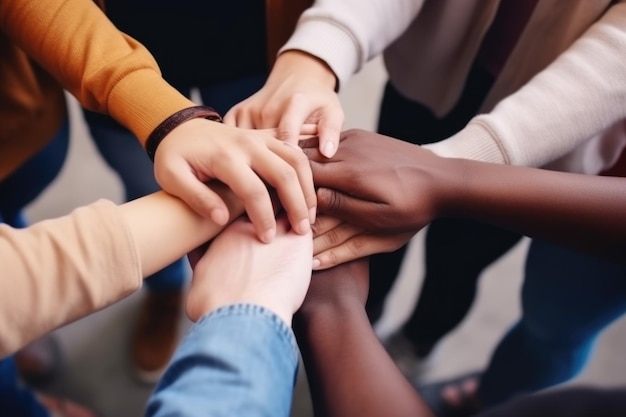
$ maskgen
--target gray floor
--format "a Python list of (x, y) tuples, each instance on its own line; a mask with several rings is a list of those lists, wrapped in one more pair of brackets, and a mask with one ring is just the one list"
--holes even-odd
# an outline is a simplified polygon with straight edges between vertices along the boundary
[[(152, 388), (138, 383), (132, 378), (127, 358), (128, 332), (142, 294), (137, 293), (116, 305), (57, 331), (67, 357), (66, 369), (62, 377), (54, 384), (53, 389), (91, 406), (103, 417), (132, 417), (142, 415), (143, 405)], [(484, 366), (494, 345), (519, 312), (519, 293), (522, 263), (528, 244), (524, 241), (510, 253), (486, 271), (480, 285), (478, 300), (467, 320), (443, 342), (432, 370), (426, 377), (433, 379), (452, 375)], [(27, 211), (32, 221), (65, 214), (74, 207), (105, 197), (119, 202), (121, 198), (121, 185), (97, 154), (79, 117), (72, 117), (72, 146), (67, 164), (60, 177)], [(347, 115), (346, 127), (374, 128), (376, 117), (376, 105), (386, 75), (379, 60), (370, 64), (341, 92)], [(591, 365), (575, 383), (587, 382), (610, 386), (626, 383), (626, 363), (623, 358), (623, 350), (626, 346), (626, 322), (620, 321), (610, 328), (602, 337)], [(419, 233), (412, 242), (410, 262), (404, 265), (401, 278), (388, 302), (386, 312), (377, 329), (380, 335), (388, 334), (405, 319), (419, 290), (420, 284), (423, 233)], [(299, 382), (293, 416), (311, 416), (305, 385)], [(76, 104), (71, 102), (72, 115), (76, 115)], [(180, 317), (184, 326), (188, 325), (185, 319)]]

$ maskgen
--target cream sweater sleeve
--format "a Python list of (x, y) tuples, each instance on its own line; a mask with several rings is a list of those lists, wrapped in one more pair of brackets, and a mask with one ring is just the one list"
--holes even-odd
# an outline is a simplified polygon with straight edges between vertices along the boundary
[(337, 77), (341, 86), (368, 61), (379, 54), (398, 37), (402, 34), (418, 14), (425, 0), (316, 0), (313, 6), (304, 12), (300, 19), (293, 35), (280, 52), (288, 50), (301, 50), (321, 59), (329, 65)]
[(610, 8), (602, 18), (588, 29), (575, 43), (544, 70), (539, 73), (522, 88), (499, 103), (492, 112), (475, 117), (461, 132), (444, 141), (425, 147), (442, 156), (464, 158), (514, 165), (539, 167), (568, 153), (626, 116), (626, 2), (622, 2)]
[(142, 282), (141, 267), (138, 252), (132, 237), (116, 205), (107, 201), (102, 201), (77, 209), (66, 217), (43, 221), (25, 229), (13, 229), (6, 225), (0, 225), (0, 357), (11, 353), (43, 334), (114, 303), (139, 288)]

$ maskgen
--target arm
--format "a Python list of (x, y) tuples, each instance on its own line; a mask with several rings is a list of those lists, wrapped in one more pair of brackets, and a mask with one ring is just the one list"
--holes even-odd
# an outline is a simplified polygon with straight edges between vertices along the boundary
[(259, 92), (233, 108), (225, 117), (225, 122), (243, 127), (270, 128), (277, 127), (280, 139), (296, 141), (300, 126), (305, 122), (317, 124), (320, 138), (320, 150), (326, 157), (332, 157), (336, 150), (344, 117), (336, 91), (367, 62), (378, 55), (406, 29), (421, 9), (423, 0), (341, 0), (317, 0), (314, 5), (303, 13), (293, 35), (281, 51), (265, 85)]
[[(327, 161), (313, 148), (308, 149), (318, 190), (318, 203), (320, 210), (364, 229), (367, 233), (360, 237), (366, 241), (376, 240), (378, 234), (397, 234), (415, 233), (435, 218), (448, 216), (467, 217), (495, 224), (521, 233), (592, 253), (622, 263), (626, 249), (626, 224), (623, 220), (626, 203), (626, 180), (622, 178), (599, 177), (485, 163), (465, 160), (441, 158), (422, 148), (380, 135), (361, 131), (351, 131), (344, 134), (340, 151), (333, 160)], [(356, 245), (362, 254), (368, 251), (367, 244)]]
[(626, 2), (621, 1), (609, 8), (605, 14), (562, 54), (521, 88), (500, 102), (490, 113), (477, 116), (461, 131), (447, 140), (426, 147), (441, 156), (479, 160), (489, 162), (526, 166), (542, 166), (566, 154), (626, 116), (626, 62), (622, 59), (626, 52)]
[(388, 355), (376, 336), (366, 315), (364, 307), (368, 290), (368, 268), (366, 259), (342, 265), (326, 271), (315, 273), (303, 307), (296, 317), (294, 326), (306, 369), (314, 407), (315, 415), (332, 417), (371, 416), (431, 416), (430, 411)]
[[(0, 224), (0, 262), (1, 267), (0, 293), (4, 295), (0, 304), (0, 356), (10, 353), (41, 335), (120, 300), (140, 287), (142, 277), (146, 277), (169, 264), (216, 235), (223, 227), (197, 214), (181, 201), (163, 192), (159, 192), (119, 206), (103, 201), (76, 210), (66, 217), (43, 221), (25, 229), (14, 229)], [(214, 185), (214, 189), (223, 197), (234, 216), (242, 212), (241, 203), (223, 186)]]
[(289, 416), (298, 360), (298, 352), (290, 326), (293, 314), (301, 305), (310, 281), (311, 235), (299, 236), (289, 229), (285, 216), (278, 219), (278, 236), (272, 244), (262, 244), (255, 239), (251, 225), (244, 219), (237, 220), (212, 242), (209, 250), (195, 265), (192, 283), (187, 301), (187, 312), (190, 318), (197, 322), (183, 340), (167, 370), (149, 401), (147, 415), (154, 416), (177, 415), (204, 415)]
[[(0, 4), (0, 27), (15, 43), (44, 67), (87, 108), (108, 113), (134, 133), (142, 143), (170, 117), (178, 117), (194, 104), (162, 79), (157, 64), (147, 50), (135, 40), (119, 32), (92, 0), (51, 0), (43, 3), (38, 0), (3, 0)], [(203, 184), (210, 179), (217, 179), (229, 186), (244, 203), (245, 208), (257, 229), (258, 237), (269, 242), (273, 237), (276, 225), (269, 194), (263, 180), (276, 189), (296, 231), (307, 233), (316, 201), (308, 163), (300, 153), (286, 147), (269, 132), (238, 129), (201, 118), (183, 119), (170, 123), (176, 127), (167, 134), (156, 150), (155, 161), (155, 177), (163, 189), (179, 197), (199, 213), (223, 225), (229, 216), (225, 202)]]

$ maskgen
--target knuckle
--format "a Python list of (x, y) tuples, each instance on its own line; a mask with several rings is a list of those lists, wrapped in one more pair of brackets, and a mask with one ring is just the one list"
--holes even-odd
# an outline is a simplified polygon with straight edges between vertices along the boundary
[(264, 187), (260, 186), (252, 185), (247, 185), (242, 191), (242, 198), (249, 203), (257, 203), (263, 200), (268, 196), (268, 192)]
[(337, 265), (339, 258), (338, 254), (334, 250), (330, 250), (325, 253), (322, 258), (322, 264), (323, 264), (329, 267)]
[(288, 165), (288, 166), (279, 169), (277, 173), (277, 178), (280, 183), (292, 183), (296, 181), (297, 181), (297, 174), (294, 168)]
[(328, 245), (332, 246), (336, 246), (340, 241), (339, 233), (338, 233), (336, 229), (333, 229), (324, 234), (324, 238)]

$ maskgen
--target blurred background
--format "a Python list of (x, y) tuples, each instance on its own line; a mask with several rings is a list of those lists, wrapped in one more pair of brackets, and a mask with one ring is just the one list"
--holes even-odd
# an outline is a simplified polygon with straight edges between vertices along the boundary
[[(154, 387), (139, 382), (133, 377), (128, 356), (130, 327), (143, 293), (139, 292), (117, 304), (89, 317), (60, 329), (56, 332), (64, 352), (65, 360), (62, 373), (49, 388), (51, 392), (66, 396), (92, 408), (102, 417), (134, 417), (143, 415), (144, 403)], [(519, 314), (519, 295), (524, 259), (528, 244), (524, 239), (518, 246), (486, 271), (481, 279), (477, 301), (464, 323), (447, 337), (438, 349), (434, 363), (424, 377), (425, 381), (452, 376), (484, 367), (495, 344)], [(71, 133), (71, 147), (65, 167), (59, 177), (27, 211), (30, 222), (67, 214), (74, 208), (104, 198), (122, 203), (122, 189), (117, 179), (95, 150), (75, 100), (70, 97)], [(341, 97), (346, 114), (346, 128), (360, 128), (374, 130), (377, 122), (377, 110), (386, 76), (381, 60), (373, 60), (342, 90)], [(419, 292), (422, 275), (423, 231), (412, 240), (409, 259), (403, 266), (400, 277), (387, 303), (385, 312), (375, 329), (383, 337), (396, 329), (408, 315)], [(626, 347), (626, 322), (622, 320), (610, 328), (601, 338), (591, 364), (573, 384), (592, 383), (605, 386), (626, 384), (626, 362), (622, 353)], [(312, 416), (303, 370), (301, 369), (294, 402), (293, 416), (303, 417)], [(185, 317), (179, 317), (186, 329), (190, 324)]]

